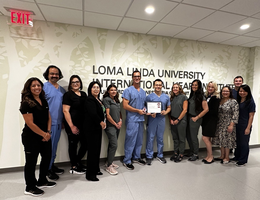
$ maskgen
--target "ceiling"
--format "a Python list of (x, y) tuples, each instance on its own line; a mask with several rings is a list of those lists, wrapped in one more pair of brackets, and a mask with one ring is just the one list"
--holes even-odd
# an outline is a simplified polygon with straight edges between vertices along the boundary
[[(260, 0), (0, 0), (0, 15), (9, 16), (11, 15), (4, 7), (33, 11), (36, 15), (32, 16), (34, 20), (41, 20), (49, 22), (56, 22), (84, 26), (102, 28), (114, 30), (172, 37), (176, 38), (216, 43), (221, 44), (235, 45), (247, 47), (251, 47), (260, 46)], [(149, 5), (153, 5), (155, 9), (154, 13), (150, 15), (144, 12), (145, 7)], [(241, 24), (250, 24), (250, 28), (246, 30), (240, 30)]]

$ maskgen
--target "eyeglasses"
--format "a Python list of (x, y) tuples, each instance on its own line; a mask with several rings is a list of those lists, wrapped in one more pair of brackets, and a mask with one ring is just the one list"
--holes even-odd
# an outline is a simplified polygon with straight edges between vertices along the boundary
[(99, 90), (101, 89), (97, 86), (96, 88), (96, 86), (91, 88), (94, 90)]
[(71, 82), (71, 84), (79, 84), (81, 82), (79, 81), (73, 81), (75, 82)]

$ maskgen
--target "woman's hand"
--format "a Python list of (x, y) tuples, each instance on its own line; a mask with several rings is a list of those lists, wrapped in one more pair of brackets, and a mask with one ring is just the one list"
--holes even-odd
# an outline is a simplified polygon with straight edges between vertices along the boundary
[(104, 129), (106, 128), (106, 123), (102, 121), (101, 123), (100, 121), (100, 124), (103, 130)]
[(228, 133), (232, 133), (233, 129), (233, 125), (229, 125), (227, 131)]
[(177, 119), (173, 121), (173, 125), (177, 125), (179, 122)]
[(73, 125), (71, 128), (72, 133), (76, 135), (80, 134), (79, 133), (79, 129), (75, 126)]
[(192, 117), (191, 120), (194, 122), (196, 122), (199, 118), (197, 115), (196, 117)]
[(246, 128), (245, 131), (245, 135), (248, 135), (250, 133), (250, 129)]
[(43, 137), (42, 141), (45, 141), (46, 142), (50, 140), (51, 136), (47, 131), (46, 133)]
[(174, 125), (174, 122), (171, 118), (170, 123), (172, 125)]
[(122, 120), (120, 120), (117, 124), (116, 128), (119, 129), (122, 127)]

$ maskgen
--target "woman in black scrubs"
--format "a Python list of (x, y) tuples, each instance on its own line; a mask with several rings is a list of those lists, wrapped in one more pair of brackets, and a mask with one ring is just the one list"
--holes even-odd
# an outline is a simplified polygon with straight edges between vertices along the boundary
[[(24, 169), (24, 175), (26, 184), (26, 188), (24, 194), (28, 195), (37, 196), (44, 194), (44, 191), (40, 188), (53, 187), (57, 184), (54, 182), (49, 182), (46, 178), (51, 157), (51, 119), (50, 115), (47, 101), (45, 99), (45, 94), (43, 90), (43, 83), (37, 78), (34, 77), (27, 80), (22, 91), (22, 96), (21, 100), (20, 111), (25, 121), (25, 125), (22, 134), (22, 142), (24, 146), (25, 156), (26, 161)], [(41, 155), (40, 169), (39, 173), (39, 177), (38, 182), (35, 176), (35, 168), (37, 163), (37, 159), (39, 154)]]
[[(71, 165), (70, 173), (75, 174), (85, 174), (86, 167), (81, 164), (81, 159), (85, 156), (87, 150), (87, 146), (85, 142), (85, 135), (83, 129), (84, 108), (84, 104), (87, 96), (85, 92), (80, 90), (84, 89), (83, 88), (81, 78), (77, 75), (72, 75), (70, 78), (68, 90), (70, 90), (64, 94), (63, 99), (63, 111), (65, 119), (65, 124), (64, 122), (66, 132), (67, 132), (69, 144), (69, 154)], [(78, 145), (80, 142), (80, 147), (78, 151)]]
[(105, 118), (105, 108), (102, 102), (99, 97), (100, 95), (101, 88), (101, 84), (98, 82), (94, 81), (89, 84), (88, 91), (88, 96), (85, 103), (84, 110), (85, 114), (84, 123), (84, 129), (86, 133), (86, 137), (88, 149), (87, 162), (87, 166), (86, 179), (90, 181), (99, 181), (99, 179), (95, 176), (98, 175), (102, 175), (102, 172), (100, 172), (99, 163), (101, 146), (102, 134), (102, 129), (106, 129), (106, 123), (104, 122)]

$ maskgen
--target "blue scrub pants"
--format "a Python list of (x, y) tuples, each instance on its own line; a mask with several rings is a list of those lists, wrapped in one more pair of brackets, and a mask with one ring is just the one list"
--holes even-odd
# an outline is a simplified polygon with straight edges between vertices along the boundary
[(249, 154), (249, 142), (251, 133), (251, 129), (250, 131), (250, 134), (246, 135), (244, 133), (247, 126), (247, 124), (242, 124), (244, 125), (238, 124), (236, 128), (236, 142), (237, 146), (234, 153), (235, 157), (236, 160), (243, 163), (247, 163)]
[(50, 170), (53, 164), (56, 157), (56, 153), (58, 144), (60, 138), (61, 132), (62, 124), (55, 124), (57, 125), (52, 125), (51, 127), (52, 135), (51, 133), (52, 149), (52, 154), (50, 163), (49, 167), (49, 171)]
[(140, 122), (128, 122), (126, 126), (125, 148), (125, 157), (123, 161), (124, 163), (129, 164), (131, 163), (131, 158), (135, 159), (139, 159), (140, 158), (141, 148), (142, 148), (143, 134), (144, 126), (142, 121)]
[(156, 136), (157, 140), (157, 157), (163, 158), (163, 145), (164, 147), (163, 141), (163, 137), (165, 129), (165, 117), (157, 117), (155, 118), (149, 118), (149, 121), (147, 129), (147, 136), (146, 153), (146, 157), (152, 159), (153, 157), (154, 152), (153, 149), (153, 144), (155, 136)]

